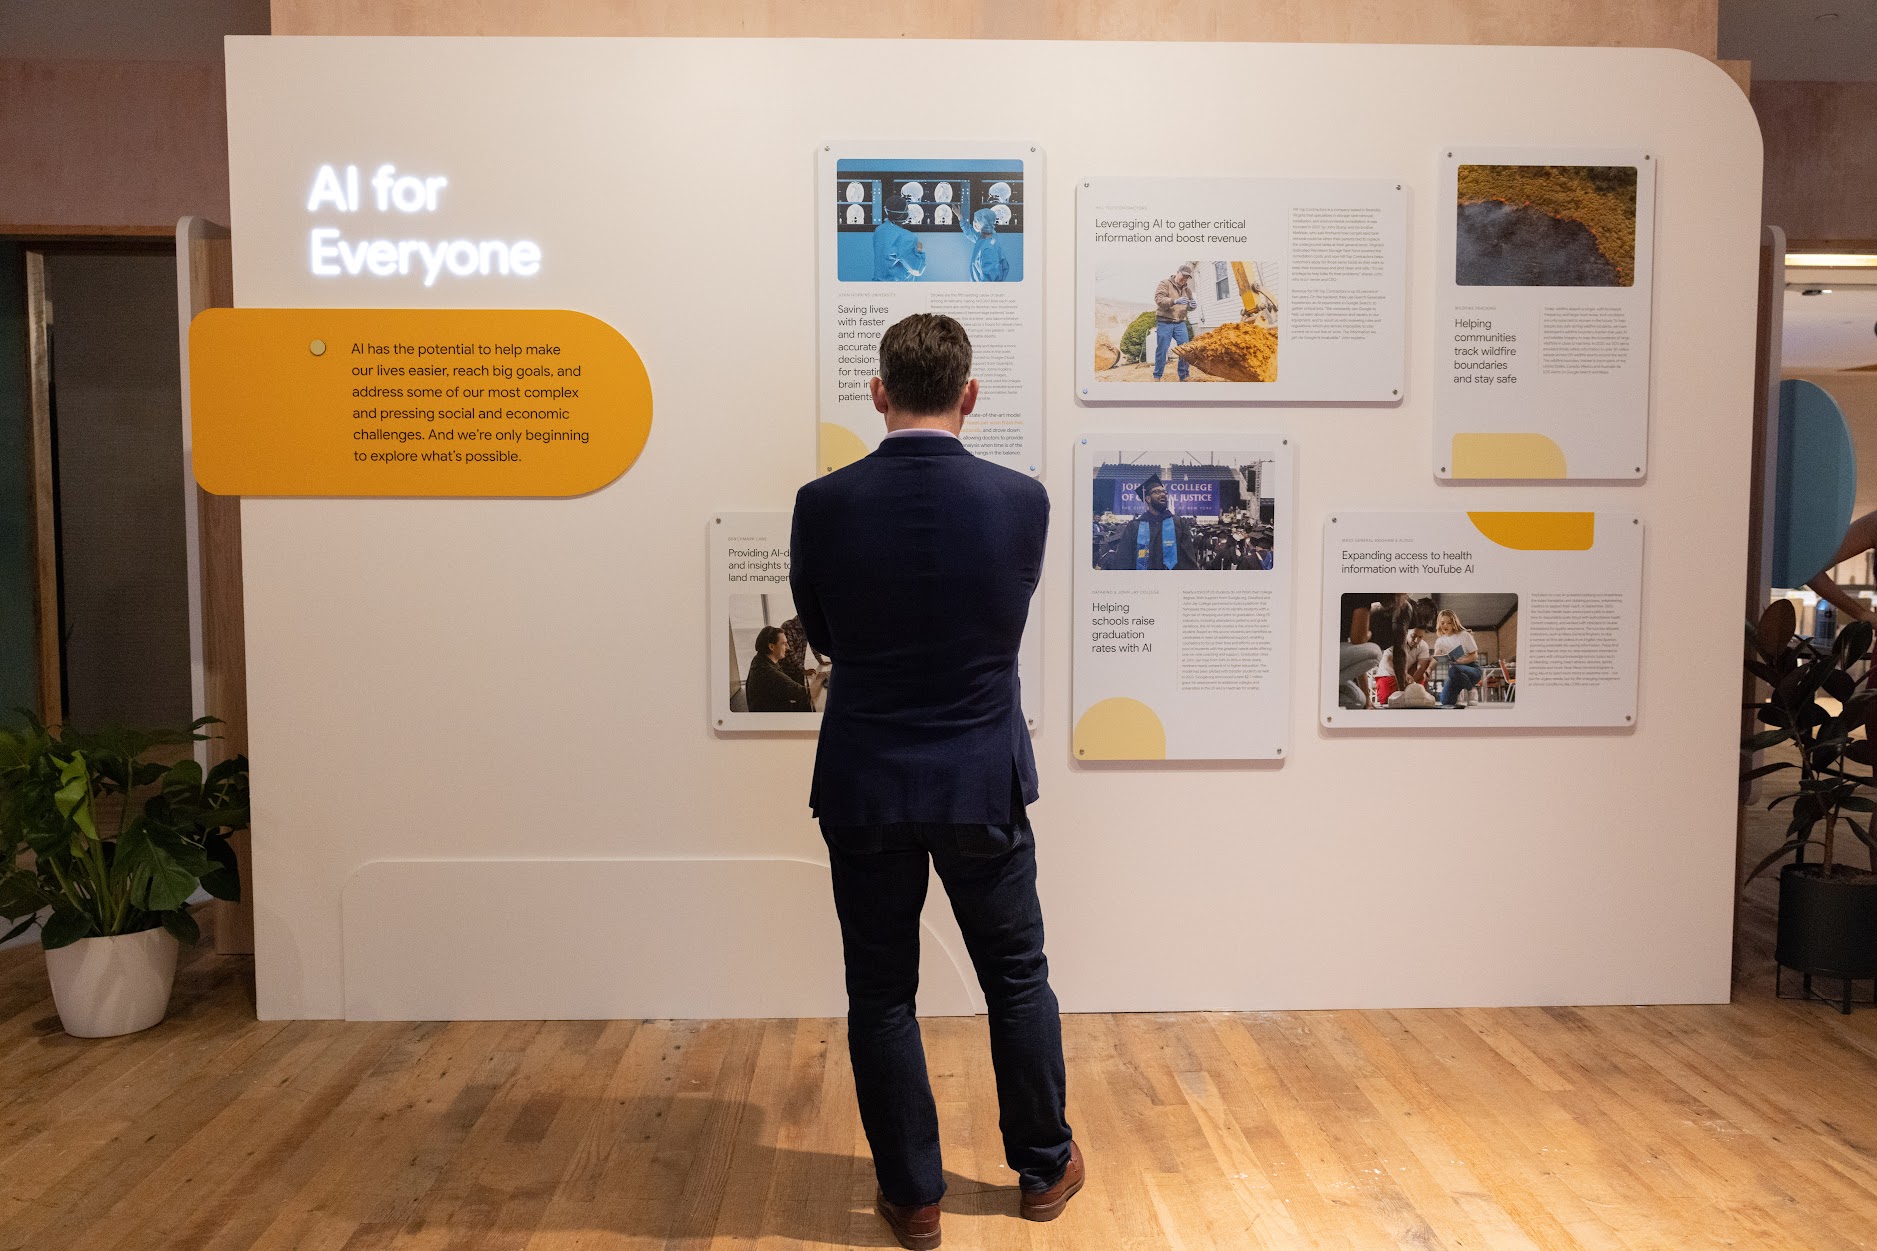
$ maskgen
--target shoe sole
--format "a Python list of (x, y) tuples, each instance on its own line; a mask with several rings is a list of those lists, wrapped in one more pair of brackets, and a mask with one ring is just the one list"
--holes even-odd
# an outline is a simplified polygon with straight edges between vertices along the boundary
[(942, 1232), (925, 1235), (912, 1234), (903, 1231), (893, 1224), (882, 1207), (876, 1204), (875, 1212), (886, 1224), (900, 1246), (908, 1251), (933, 1251), (941, 1245)]
[(1082, 1189), (1085, 1182), (1085, 1178), (1075, 1182), (1071, 1188), (1058, 1199), (1046, 1205), (1024, 1206), (1019, 1210), (1023, 1219), (1037, 1222), (1049, 1222), (1059, 1217), (1069, 1201)]

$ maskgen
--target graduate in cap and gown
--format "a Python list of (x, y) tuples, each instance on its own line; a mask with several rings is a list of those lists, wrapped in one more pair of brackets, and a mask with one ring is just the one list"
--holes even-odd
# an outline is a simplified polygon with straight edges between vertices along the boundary
[(1138, 485), (1134, 491), (1147, 508), (1124, 527), (1119, 539), (1114, 568), (1138, 570), (1197, 570), (1199, 566), (1193, 530), (1195, 524), (1192, 518), (1175, 514), (1163, 479), (1156, 473)]

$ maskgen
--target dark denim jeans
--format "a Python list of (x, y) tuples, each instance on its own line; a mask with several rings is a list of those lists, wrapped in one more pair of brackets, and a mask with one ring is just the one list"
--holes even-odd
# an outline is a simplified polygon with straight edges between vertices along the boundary
[(945, 1192), (938, 1123), (915, 1012), (920, 950), (920, 917), (929, 882), (928, 857), (943, 882), (985, 995), (1006, 1162), (1026, 1189), (1044, 1189), (1058, 1180), (1068, 1164), (1071, 1132), (1065, 1118), (1065, 1073), (1057, 999), (1048, 984), (1033, 837), (1026, 819), (1012, 826), (907, 825), (872, 827), (822, 827), (830, 852), (834, 898), (842, 930), (849, 1001), (849, 1047), (861, 1118), (871, 1147), (881, 1192), (892, 1203), (913, 1206), (937, 1202)]
[(1483, 677), (1483, 668), (1478, 663), (1454, 663), (1450, 666), (1438, 703), (1447, 706), (1455, 706), (1465, 691), (1479, 684)]
[[(1156, 346), (1153, 378), (1157, 381), (1161, 379), (1165, 369), (1170, 347), (1173, 343), (1185, 344), (1191, 341), (1191, 329), (1186, 321), (1174, 322), (1155, 322)], [(1182, 382), (1189, 379), (1189, 364), (1183, 357), (1177, 358), (1178, 377)]]

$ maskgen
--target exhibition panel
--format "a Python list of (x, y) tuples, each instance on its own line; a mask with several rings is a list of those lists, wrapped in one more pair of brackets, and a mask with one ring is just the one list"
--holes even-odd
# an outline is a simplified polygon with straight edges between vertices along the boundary
[[(1179, 403), (1335, 401), (1393, 403), (1402, 397), (1406, 365), (1407, 184), (1387, 179), (1103, 178), (1079, 183), (1077, 233), (1077, 395), (1086, 402)], [(1155, 385), (1175, 382), (1216, 384), (1190, 387)]]
[(822, 144), (817, 161), (817, 225), (820, 368), (817, 469), (827, 473), (873, 450), (882, 430), (866, 385), (876, 370), (880, 337), (892, 323), (920, 312), (949, 314), (964, 324), (973, 342), (981, 397), (961, 436), (973, 453), (1034, 477), (1041, 474), (1043, 449), (1043, 265), (1046, 220), (1042, 155), (1037, 144), (1000, 142), (944, 143), (877, 140)]
[[(567, 310), (605, 321), (642, 360), (658, 416), (623, 476), (573, 498), (245, 498), (242, 503), (253, 773), (258, 1006), (262, 1016), (689, 1016), (828, 1012), (833, 931), (813, 884), (826, 855), (806, 805), (813, 736), (717, 727), (780, 605), (735, 608), (727, 539), (713, 557), (713, 518), (765, 516), (740, 537), (772, 563), (796, 489), (881, 433), (858, 397), (872, 323), (945, 302), (972, 328), (995, 419), (966, 438), (1049, 489), (1055, 521), (1030, 644), (1052, 715), (1039, 717), (1037, 836), (1053, 984), (1068, 1010), (1718, 1001), (1729, 988), (1736, 696), (1708, 672), (1739, 640), (1750, 419), (1760, 150), (1748, 102), (1727, 76), (1691, 54), (1622, 49), (919, 40), (231, 39), (228, 88), (236, 304), (246, 309)], [(1621, 699), (1540, 723), (1536, 686), (1454, 711), (1365, 707), (1355, 727), (1310, 691), (1345, 595), (1441, 600), (1483, 653), (1512, 596), (1536, 628), (1538, 598), (1591, 591), (1517, 546), (1441, 548), (1501, 559), (1493, 583), (1349, 582), (1312, 556), (1334, 518), (1512, 515), (1593, 514), (1593, 557), (1609, 551)], [(1459, 204), (1445, 153), (1479, 164), (1621, 166), (1615, 154), (1646, 154), (1662, 193), (1638, 174), (1634, 257), (1628, 286), (1446, 288)], [(1443, 422), (1453, 374), (1452, 316), (1530, 296), (1547, 308), (1622, 308), (1644, 404), (1623, 375), (1574, 373), (1548, 407)], [(1453, 433), (1537, 432), (1562, 448), (1571, 483), (1443, 480), (1428, 451)], [(1122, 613), (1095, 607), (1146, 593), (1220, 611), (1172, 642), (1163, 674), (1112, 667), (1145, 654), (1085, 650)], [(1102, 186), (1137, 188), (1107, 206), (1231, 242), (1098, 241), (1078, 197)], [(1164, 729), (1164, 751), (1077, 729), (1090, 706), (1112, 697), (1148, 705)], [(1246, 85), (1282, 108), (1159, 107), (1160, 84)], [(1157, 385), (1159, 284), (1185, 268), (1191, 297)], [(1097, 297), (1114, 299), (1115, 363), (1150, 380), (1096, 383)], [(1138, 246), (1149, 265), (1106, 298), (1094, 270)], [(1260, 377), (1275, 340), (1275, 382), (1230, 378), (1225, 339)], [(927, 924), (946, 952), (961, 951), (936, 891)], [(975, 1003), (937, 972), (932, 1011)]]
[(1078, 439), (1072, 526), (1091, 525), (1091, 538), (1075, 560), (1076, 622), (1072, 751), (1077, 761), (1281, 759), (1289, 742), (1291, 589), (1294, 573), (1292, 460), (1288, 440), (1276, 435), (1170, 432), (1152, 429)]
[(1647, 471), (1656, 182), (1661, 159), (1642, 148), (1453, 147), (1441, 150), (1441, 178), (1432, 210), (1439, 236), (1435, 332), (1441, 358), (1434, 376), (1434, 471), (1439, 478), (1637, 480)]
[[(709, 523), (710, 675), (709, 715), (713, 728), (720, 733), (798, 731), (818, 730), (834, 670), (831, 660), (811, 649), (790, 588), (791, 513), (721, 512), (712, 515)], [(1032, 735), (1039, 730), (1043, 713), (1041, 604), (1034, 600), (1019, 654), (1020, 703)]]
[(1337, 513), (1331, 515), (1324, 529), (1319, 706), (1324, 726), (1405, 729), (1456, 726), (1452, 714), (1472, 710), (1466, 729), (1499, 732), (1514, 727), (1625, 727), (1635, 723), (1642, 610), (1644, 526), (1637, 516), (1612, 512)]

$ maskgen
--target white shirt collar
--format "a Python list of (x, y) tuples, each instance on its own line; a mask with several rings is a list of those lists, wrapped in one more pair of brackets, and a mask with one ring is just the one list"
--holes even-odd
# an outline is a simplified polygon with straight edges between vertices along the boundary
[(883, 438), (906, 437), (929, 437), (938, 436), (954, 438), (959, 437), (950, 431), (938, 428), (926, 427), (913, 427), (887, 432)]

